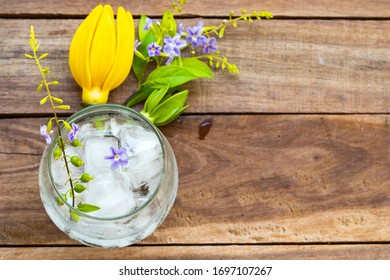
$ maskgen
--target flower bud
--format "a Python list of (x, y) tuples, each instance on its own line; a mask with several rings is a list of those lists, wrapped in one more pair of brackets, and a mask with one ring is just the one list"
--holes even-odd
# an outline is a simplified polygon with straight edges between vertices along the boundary
[(94, 177), (86, 173), (85, 173), (81, 175), (80, 180), (84, 183), (86, 183), (94, 179)]
[(55, 160), (58, 160), (62, 155), (62, 150), (60, 148), (56, 148), (53, 153)]
[(70, 159), (71, 163), (75, 166), (78, 167), (82, 166), (84, 162), (78, 157), (76, 156), (72, 156)]
[(77, 183), (74, 187), (74, 191), (78, 193), (79, 193), (83, 192), (86, 188), (86, 187), (78, 183), (78, 185)]
[(78, 147), (82, 146), (82, 144), (78, 139), (74, 139), (71, 143), (72, 146), (74, 147)]
[(64, 201), (59, 197), (56, 197), (57, 204), (60, 206), (63, 206), (64, 205)]

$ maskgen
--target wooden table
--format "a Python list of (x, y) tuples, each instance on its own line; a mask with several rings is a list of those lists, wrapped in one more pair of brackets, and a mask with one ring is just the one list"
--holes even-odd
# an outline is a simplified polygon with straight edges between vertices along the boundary
[[(241, 70), (237, 76), (216, 69), (214, 80), (198, 80), (190, 83), (189, 109), (178, 120), (161, 129), (172, 145), (178, 161), (180, 181), (177, 199), (166, 221), (153, 235), (138, 244), (121, 249), (100, 249), (85, 247), (73, 241), (55, 227), (44, 210), (39, 196), (37, 175), (40, 158), (45, 145), (39, 134), (39, 127), (51, 116), (49, 107), (39, 105), (40, 95), (34, 91), (40, 79), (35, 66), (23, 56), (28, 51), (29, 27), (33, 24), (42, 50), (49, 53), (46, 63), (60, 83), (54, 92), (71, 105), (71, 111), (60, 116), (65, 117), (80, 109), (81, 91), (72, 78), (68, 65), (68, 50), (71, 39), (78, 25), (99, 1), (69, 1), (65, 0), (37, 1), (0, 1), (0, 39), (0, 259), (390, 259), (390, 1), (353, 0), (239, 1), (189, 1), (177, 18), (186, 25), (193, 25), (201, 19), (206, 23), (216, 24), (232, 10), (269, 10), (276, 16), (273, 20), (250, 23), (241, 22), (238, 28), (229, 27), (224, 38), (218, 42), (220, 50)], [(146, 1), (111, 0), (114, 9), (121, 5), (133, 13), (137, 23), (141, 13), (156, 19), (171, 5), (171, 1), (152, 0)], [(131, 75), (125, 83), (110, 95), (109, 103), (123, 103), (136, 88), (135, 78)], [(213, 126), (204, 140), (198, 138), (198, 125), (208, 118), (213, 118)]]

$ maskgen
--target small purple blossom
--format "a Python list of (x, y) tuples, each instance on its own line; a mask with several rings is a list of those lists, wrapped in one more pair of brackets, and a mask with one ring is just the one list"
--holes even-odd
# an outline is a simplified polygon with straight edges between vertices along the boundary
[(170, 56), (166, 64), (169, 65), (175, 57), (176, 57), (180, 56), (181, 52), (180, 50), (186, 46), (188, 46), (187, 45), (186, 41), (181, 39), (181, 34), (177, 34), (173, 37), (166, 35), (164, 38), (164, 53), (165, 53)]
[(116, 169), (120, 166), (118, 165), (122, 165), (124, 166), (128, 164), (127, 152), (126, 148), (123, 147), (118, 150), (111, 146), (110, 149), (111, 155), (107, 156), (106, 156), (103, 158), (111, 161), (111, 167), (112, 169)]
[(40, 133), (42, 137), (46, 140), (46, 144), (49, 145), (51, 144), (52, 140), (50, 134), (54, 133), (52, 129), (48, 134), (47, 131), (47, 127), (46, 125), (42, 125), (40, 128)]
[(178, 29), (177, 33), (183, 36), (185, 34), (184, 31), (184, 27), (183, 23), (180, 23), (179, 27), (178, 25)]
[(150, 44), (149, 43), (147, 50), (148, 48), (148, 53), (149, 57), (160, 56), (162, 48), (162, 47), (158, 45), (154, 42)]
[(216, 52), (218, 49), (216, 45), (216, 38), (212, 37), (210, 38), (205, 38), (202, 42), (201, 44), (203, 48), (203, 52), (206, 54), (208, 54)]
[(195, 48), (199, 46), (203, 42), (206, 37), (202, 35), (203, 31), (202, 28), (204, 24), (202, 23), (204, 22), (198, 22), (198, 24), (197, 25), (193, 27), (187, 28), (188, 36), (187, 34), (186, 40)]
[(148, 18), (146, 18), (146, 24), (143, 28), (144, 31), (145, 29), (145, 31), (150, 29), (152, 27), (153, 23), (158, 23), (157, 20)]
[(69, 141), (72, 142), (74, 141), (75, 135), (78, 131), (79, 130), (79, 126), (77, 124), (73, 123), (71, 125), (72, 129), (71, 130), (68, 134)]

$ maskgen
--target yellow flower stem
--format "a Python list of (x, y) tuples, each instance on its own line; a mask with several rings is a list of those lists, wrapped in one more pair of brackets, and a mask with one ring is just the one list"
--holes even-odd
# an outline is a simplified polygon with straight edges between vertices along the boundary
[(98, 104), (102, 104), (107, 103), (109, 94), (109, 91), (103, 91), (99, 88), (94, 88), (90, 90), (88, 89), (84, 89), (83, 87), (82, 94), (82, 99), (86, 106), (87, 105)]
[[(65, 151), (65, 144), (63, 140), (60, 128), (60, 122), (57, 116), (56, 109), (54, 103), (53, 98), (50, 92), (49, 85), (46, 79), (45, 73), (42, 68), (39, 61), (35, 47), (35, 46), (32, 45), (33, 54), (36, 64), (40, 71), (42, 79), (42, 81), (45, 87), (51, 104), (52, 110), (56, 124), (57, 130), (61, 143), (59, 146), (64, 156), (64, 160), (65, 166), (68, 176), (68, 180), (70, 184), (71, 188), (70, 189), (72, 193), (72, 206), (75, 207), (74, 189), (68, 162)], [(32, 29), (32, 33), (31, 35), (35, 37), (35, 36)]]

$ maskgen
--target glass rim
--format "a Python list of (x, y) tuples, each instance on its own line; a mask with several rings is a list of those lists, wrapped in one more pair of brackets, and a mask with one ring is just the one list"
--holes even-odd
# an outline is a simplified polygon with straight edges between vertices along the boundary
[[(161, 187), (166, 169), (166, 151), (163, 136), (156, 126), (149, 121), (146, 117), (134, 109), (118, 104), (95, 104), (82, 109), (76, 112), (66, 119), (67, 122), (71, 124), (75, 120), (77, 121), (83, 118), (85, 114), (87, 114), (96, 111), (96, 115), (101, 114), (113, 113), (117, 110), (124, 111), (135, 116), (135, 118), (146, 123), (148, 127), (152, 130), (157, 137), (162, 151), (163, 167), (159, 182), (155, 190), (142, 205), (123, 215), (110, 217), (98, 217), (79, 210), (72, 206), (72, 204), (65, 200), (59, 191), (53, 178), (51, 167), (52, 156), (54, 147), (56, 146), (57, 140), (58, 136), (58, 132), (55, 132), (53, 136), (53, 140), (49, 147), (48, 162), (48, 170), (50, 182), (58, 196), (70, 210), (76, 212), (80, 216), (95, 220), (108, 221), (120, 220), (134, 215), (139, 212), (151, 203), (156, 196)], [(58, 207), (62, 207), (59, 204)]]

